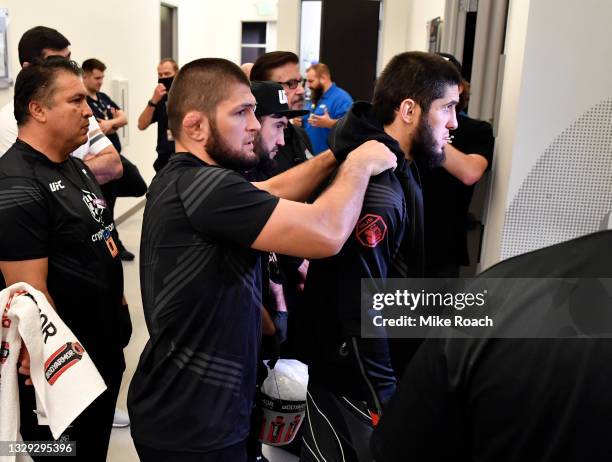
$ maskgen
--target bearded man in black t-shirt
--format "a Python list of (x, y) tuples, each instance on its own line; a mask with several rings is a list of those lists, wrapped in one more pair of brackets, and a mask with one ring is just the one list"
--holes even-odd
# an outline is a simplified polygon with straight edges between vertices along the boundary
[(263, 182), (249, 183), (240, 173), (254, 167), (259, 159), (253, 148), (260, 125), (255, 114), (256, 101), (250, 89), (250, 83), (238, 66), (224, 59), (208, 58), (186, 63), (174, 80), (168, 102), (169, 125), (178, 149), (150, 185), (144, 216), (141, 245), (141, 284), (144, 312), (150, 338), (140, 359), (128, 396), (132, 435), (141, 461), (245, 461), (247, 436), (254, 395), (261, 330), (261, 279), (260, 250), (317, 259), (337, 252), (353, 229), (369, 177), (396, 166), (396, 159), (383, 144), (372, 141), (354, 149), (340, 167), (334, 183), (312, 204), (303, 203), (338, 164), (329, 152)]
[[(82, 161), (68, 155), (87, 140), (88, 119), (92, 114), (86, 100), (86, 91), (80, 78), (80, 69), (76, 63), (60, 58), (50, 58), (45, 61), (25, 67), (16, 78), (14, 104), (19, 138), (0, 160), (0, 258), (0, 269), (8, 286), (21, 280), (43, 292), (68, 327), (72, 330), (91, 357), (107, 386), (107, 390), (94, 401), (73, 423), (62, 436), (76, 442), (79, 457), (89, 461), (105, 461), (116, 401), (125, 364), (122, 349), (129, 339), (130, 327), (128, 310), (122, 306), (123, 275), (114, 236), (114, 224), (94, 175)], [(24, 440), (53, 440), (48, 426), (37, 426), (33, 390), (20, 379), (21, 431)], [(19, 372), (29, 376), (29, 361), (26, 349)]]

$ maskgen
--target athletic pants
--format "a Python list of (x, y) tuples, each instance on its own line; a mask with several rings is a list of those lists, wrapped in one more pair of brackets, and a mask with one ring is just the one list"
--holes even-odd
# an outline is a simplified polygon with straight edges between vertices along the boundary
[(372, 462), (372, 458), (369, 447), (369, 442), (373, 429), (371, 417), (364, 402), (351, 400), (333, 393), (322, 387), (309, 383), (307, 394), (307, 405), (306, 418), (302, 425), (303, 432), (301, 462)]

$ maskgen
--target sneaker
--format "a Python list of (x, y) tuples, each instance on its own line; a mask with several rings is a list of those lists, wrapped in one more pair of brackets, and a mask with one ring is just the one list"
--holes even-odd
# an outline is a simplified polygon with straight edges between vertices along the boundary
[(118, 408), (115, 408), (115, 410), (113, 422), (113, 427), (120, 428), (128, 427), (130, 424), (129, 416), (128, 416), (127, 412), (124, 411)]

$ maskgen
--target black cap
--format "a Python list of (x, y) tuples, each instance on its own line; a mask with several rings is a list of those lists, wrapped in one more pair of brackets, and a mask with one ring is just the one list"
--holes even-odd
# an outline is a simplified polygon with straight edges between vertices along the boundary
[(270, 115), (285, 116), (288, 118), (292, 118), (308, 114), (309, 110), (291, 110), (288, 105), (286, 93), (282, 85), (275, 82), (267, 81), (256, 81), (251, 83), (251, 91), (257, 102), (255, 114), (257, 118)]

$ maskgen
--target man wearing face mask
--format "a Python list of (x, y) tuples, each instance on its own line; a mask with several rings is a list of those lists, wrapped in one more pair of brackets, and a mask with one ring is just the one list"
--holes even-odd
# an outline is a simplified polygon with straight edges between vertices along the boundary
[(178, 71), (178, 65), (174, 59), (166, 58), (161, 61), (157, 67), (158, 77), (158, 83), (154, 90), (153, 94), (138, 119), (138, 126), (139, 130), (145, 130), (151, 123), (157, 123), (157, 158), (153, 165), (156, 172), (162, 169), (167, 163), (171, 154), (175, 152), (175, 145), (174, 140), (168, 127), (167, 104), (167, 96), (172, 84), (174, 77)]

